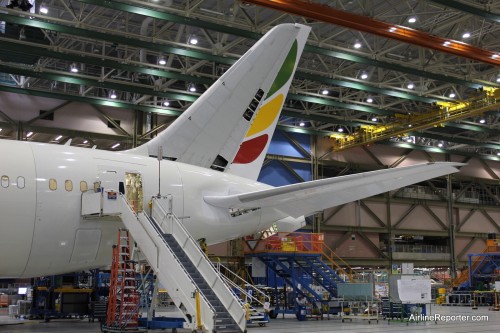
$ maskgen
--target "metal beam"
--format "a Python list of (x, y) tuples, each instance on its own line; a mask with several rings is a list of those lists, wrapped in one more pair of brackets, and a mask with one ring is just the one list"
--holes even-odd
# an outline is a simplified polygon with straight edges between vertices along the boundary
[(494, 22), (500, 23), (500, 15), (495, 14), (490, 11), (486, 11), (476, 7), (467, 4), (462, 2), (449, 0), (430, 0), (430, 1), (443, 5), (447, 7), (456, 9), (465, 12), (481, 17)]
[(365, 211), (376, 223), (382, 227), (386, 227), (386, 225), (367, 205), (364, 201), (360, 200), (359, 202), (361, 207), (365, 210)]
[(455, 42), (449, 39), (436, 36), (422, 31), (380, 21), (373, 19), (369, 17), (339, 10), (329, 6), (308, 2), (301, 0), (245, 0), (246, 2), (273, 9), (337, 25), (364, 32), (369, 33), (415, 45), (463, 57), (496, 66), (500, 66), (500, 57), (497, 53), (482, 49), (468, 44)]
[[(124, 4), (117, 1), (85, 0), (77, 0), (80, 2), (136, 14), (144, 15), (171, 22), (208, 29), (228, 34), (257, 40), (261, 38), (262, 34), (245, 30), (218, 24), (204, 20), (167, 13), (164, 11), (154, 10), (143, 7)], [(467, 86), (474, 89), (484, 86), (478, 83), (448, 76), (406, 67), (397, 64), (385, 62), (358, 55), (332, 50), (310, 45), (306, 45), (304, 51), (331, 57), (350, 61), (410, 74), (429, 78), (434, 80)]]
[(411, 214), (411, 213), (417, 206), (416, 204), (412, 204), (407, 211), (403, 213), (403, 214), (400, 218), (392, 227), (394, 229), (396, 229), (398, 225), (399, 225), (403, 222), (405, 218)]
[(49, 110), (47, 110), (42, 113), (38, 116), (31, 119), (24, 123), (23, 126), (28, 126), (37, 120), (38, 120), (52, 114), (56, 111), (72, 103), (72, 101), (66, 101), (61, 104)]
[(294, 176), (299, 182), (305, 182), (305, 181), (290, 165), (286, 162), (282, 160), (277, 161), (284, 166), (288, 172)]
[(449, 229), (448, 226), (446, 226), (444, 222), (442, 222), (440, 218), (431, 210), (429, 206), (424, 204), (425, 205), (421, 205), (431, 216), (434, 220), (443, 230), (447, 230)]

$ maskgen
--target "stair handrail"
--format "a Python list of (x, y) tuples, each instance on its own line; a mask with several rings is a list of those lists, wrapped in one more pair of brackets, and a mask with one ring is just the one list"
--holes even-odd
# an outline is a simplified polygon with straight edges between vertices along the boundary
[[(323, 243), (322, 255), (326, 257), (332, 264), (344, 274), (349, 277), (349, 282), (354, 282), (353, 277), (354, 271), (348, 263), (346, 262), (331, 249), (327, 244)], [(337, 263), (337, 261), (333, 258), (337, 258), (341, 263), (347, 267), (348, 271), (347, 271)], [(330, 254), (329, 254), (324, 250), (326, 249)]]
[[(152, 198), (152, 216), (155, 212), (155, 206), (159, 209), (161, 214), (159, 217), (161, 221), (158, 225), (163, 231), (163, 222), (167, 219), (167, 226), (170, 232), (166, 232), (174, 236), (190, 259), (202, 274), (212, 274), (210, 282), (207, 276), (204, 277), (209, 285), (242, 331), (246, 331), (246, 325), (245, 310), (238, 301), (231, 291), (229, 287), (219, 275), (207, 255), (203, 252), (198, 243), (191, 235), (180, 220), (176, 217), (171, 208), (167, 212), (161, 204), (160, 199), (166, 199), (171, 202), (172, 197), (169, 195), (165, 196), (157, 196)], [(178, 238), (177, 240), (178, 233), (174, 233), (175, 226), (180, 230), (185, 238), (182, 245)], [(196, 254), (202, 257), (196, 263), (192, 257)], [(189, 253), (185, 247), (190, 245), (195, 247)], [(226, 294), (230, 296), (230, 299), (222, 295), (224, 289)], [(235, 312), (239, 310), (239, 315)]]
[[(478, 257), (474, 259), (472, 263), (472, 267), (469, 266), (461, 272), (460, 276), (454, 279), (452, 283), (452, 286), (457, 287), (469, 280), (469, 276), (471, 271), (473, 271), (483, 262), (484, 258), (482, 259)], [(481, 252), (481, 254), (487, 253), (488, 251), (488, 246), (486, 246)]]
[[(164, 239), (160, 236), (162, 232), (159, 227), (148, 215), (144, 210), (139, 212), (135, 211), (123, 194), (119, 194), (122, 200), (129, 212), (134, 215), (144, 231), (145, 231), (147, 235), (153, 242), (157, 247), (155, 240), (156, 236), (160, 238), (161, 242), (163, 242), (167, 248), (171, 249)], [(185, 274), (188, 279), (193, 291), (198, 290), (203, 300), (202, 305), (207, 311), (201, 311), (206, 314), (203, 323), (206, 323), (211, 320), (214, 327), (215, 323), (215, 319), (214, 316), (216, 312), (215, 308), (209, 302), (205, 295), (203, 295), (187, 271), (181, 263), (175, 254), (170, 250), (172, 254), (174, 259), (178, 262), (180, 267)], [(144, 225), (143, 221), (139, 218), (139, 214), (143, 215), (149, 223), (151, 227), (158, 234), (152, 235), (150, 230)], [(157, 266), (157, 263), (149, 263), (155, 266)], [(194, 319), (192, 325), (196, 325)], [(194, 312), (197, 306), (194, 306)]]
[(260, 301), (248, 293), (242, 288), (227, 277), (222, 274), (219, 267), (222, 267), (233, 276), (246, 285), (250, 286), (250, 288), (258, 293), (264, 297), (264, 299), (269, 297), (266, 293), (261, 290), (254, 285), (242, 278), (227, 267), (221, 263), (217, 263), (217, 267), (219, 272), (222, 277), (228, 279), (226, 280), (231, 281), (231, 285), (233, 284), (237, 286), (248, 298), (249, 295), (251, 299), (253, 299), (263, 306), (265, 305)]

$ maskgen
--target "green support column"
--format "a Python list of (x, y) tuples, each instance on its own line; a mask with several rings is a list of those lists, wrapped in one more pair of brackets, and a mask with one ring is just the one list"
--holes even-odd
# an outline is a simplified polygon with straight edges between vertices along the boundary
[(457, 272), (456, 262), (455, 243), (455, 225), (453, 217), (453, 201), (452, 190), (451, 175), (447, 175), (447, 219), (449, 227), (449, 234), (450, 256), (450, 274), (452, 279), (454, 279), (458, 276), (456, 274)]

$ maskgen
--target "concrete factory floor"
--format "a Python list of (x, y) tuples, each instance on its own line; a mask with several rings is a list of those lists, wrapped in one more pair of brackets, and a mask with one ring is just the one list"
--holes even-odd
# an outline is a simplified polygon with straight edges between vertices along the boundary
[[(343, 322), (339, 319), (334, 317), (322, 320), (310, 319), (306, 321), (298, 321), (291, 315), (283, 319), (281, 315), (269, 323), (265, 327), (253, 326), (248, 327), (248, 333), (266, 333), (339, 332), (348, 333), (405, 332), (409, 333), (432, 332), (455, 333), (492, 332), (498, 332), (500, 325), (500, 312), (489, 311), (488, 307), (481, 307), (477, 310), (473, 310), (469, 307), (447, 306), (437, 306), (433, 305), (427, 313), (435, 316), (434, 321), (421, 321), (417, 323), (409, 322), (389, 321), (380, 319), (378, 325), (374, 320), (370, 323), (366, 320), (357, 320)], [(95, 333), (100, 332), (99, 323), (89, 323), (87, 319), (81, 320), (68, 319), (60, 320), (53, 320), (48, 323), (38, 320), (13, 320), (5, 316), (0, 316), (0, 332), (19, 333), (29, 332), (44, 333), (69, 332), (74, 333)], [(190, 332), (187, 330), (178, 328), (177, 332)], [(168, 332), (172, 330), (164, 330)]]

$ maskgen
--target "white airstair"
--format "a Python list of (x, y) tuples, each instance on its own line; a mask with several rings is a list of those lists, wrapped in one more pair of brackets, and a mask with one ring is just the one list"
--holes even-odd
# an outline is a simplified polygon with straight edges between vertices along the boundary
[[(103, 195), (101, 212), (107, 212), (112, 215), (119, 213), (124, 225), (128, 230), (155, 272), (161, 284), (166, 287), (173, 301), (187, 319), (187, 328), (209, 332), (246, 332), (246, 324), (245, 309), (222, 279), (210, 261), (171, 210), (172, 201), (170, 196), (152, 198), (151, 216), (147, 215), (144, 211), (136, 212), (129, 206), (125, 198), (120, 194), (115, 200)], [(82, 197), (82, 206), (84, 201)]]

